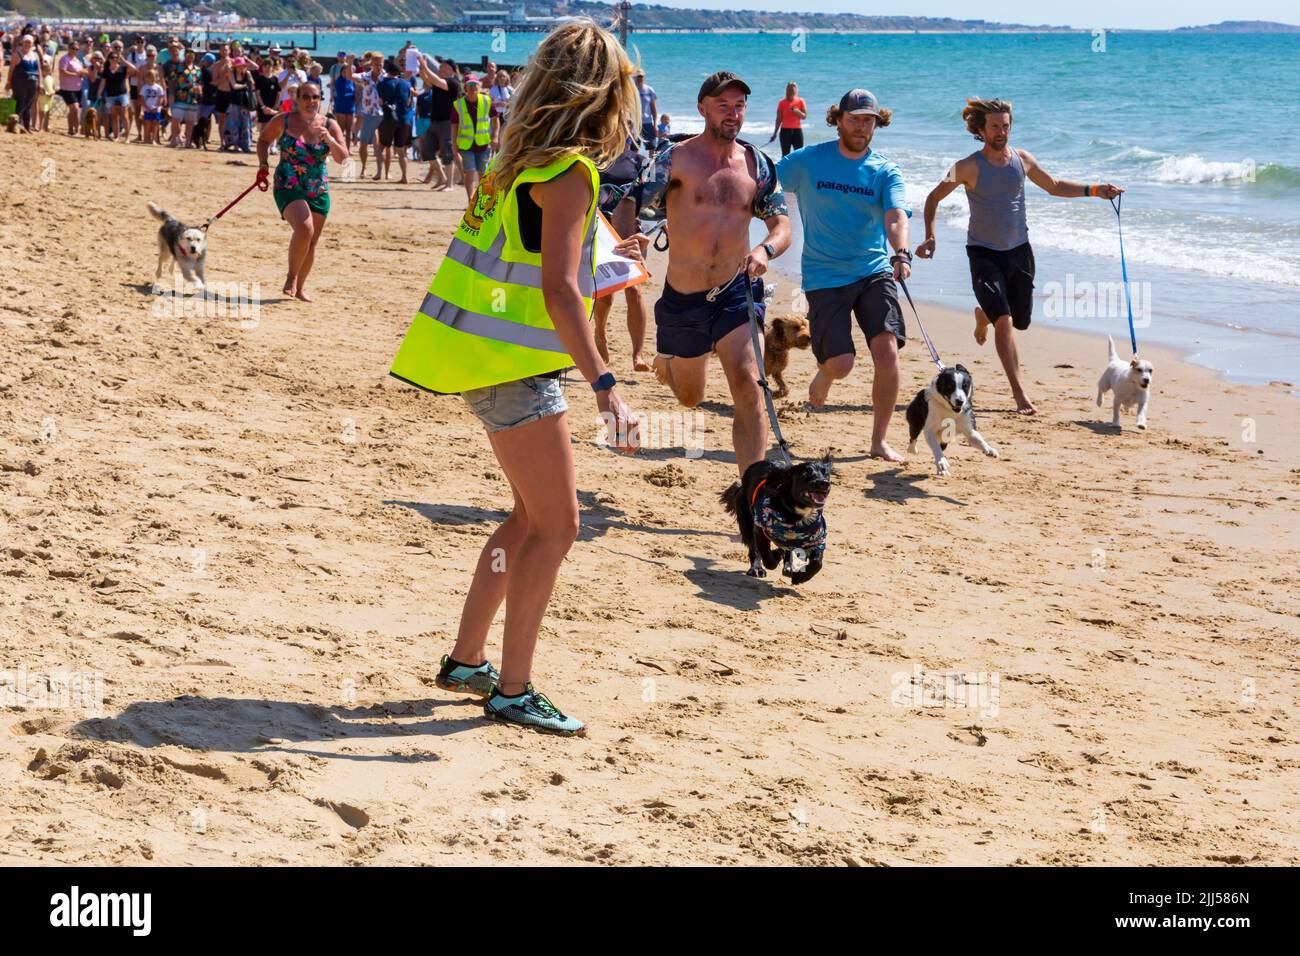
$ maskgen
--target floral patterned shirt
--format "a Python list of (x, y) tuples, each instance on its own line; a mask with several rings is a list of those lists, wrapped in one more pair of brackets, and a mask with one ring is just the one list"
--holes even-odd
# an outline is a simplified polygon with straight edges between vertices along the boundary
[[(761, 220), (788, 215), (787, 201), (777, 176), (774, 162), (755, 145), (742, 140), (736, 140), (754, 157), (756, 172), (756, 189), (752, 207), (753, 216)], [(672, 181), (672, 153), (681, 143), (673, 143), (657, 153), (654, 157), (652, 177), (642, 195), (642, 208), (664, 206), (668, 189)]]
[(368, 71), (363, 74), (354, 77), (354, 81), (360, 92), (359, 101), (359, 111), (361, 115), (377, 116), (382, 114), (382, 103), (378, 91), (378, 84), (384, 78), (382, 74), (377, 79), (372, 72)]
[(325, 160), (329, 149), (328, 143), (323, 140), (317, 144), (308, 144), (300, 137), (294, 136), (286, 131), (280, 137), (278, 142), (281, 158), (276, 168), (274, 186), (275, 190), (289, 190), (300, 193), (309, 198), (317, 198), (328, 193), (328, 177)]
[(177, 104), (198, 104), (201, 98), (202, 90), (201, 69), (196, 65), (178, 69), (175, 80), (175, 100)]

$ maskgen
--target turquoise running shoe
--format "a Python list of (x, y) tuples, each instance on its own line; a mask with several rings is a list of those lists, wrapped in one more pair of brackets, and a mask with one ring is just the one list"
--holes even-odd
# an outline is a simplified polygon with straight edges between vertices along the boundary
[(484, 714), (487, 719), (515, 724), (540, 731), (567, 736), (585, 736), (586, 728), (581, 721), (563, 714), (529, 682), (523, 694), (512, 697), (504, 696), (495, 686), (484, 707)]
[(447, 654), (441, 658), (440, 670), (435, 679), (436, 686), (444, 690), (460, 693), (469, 693), (482, 698), (488, 698), (501, 676), (488, 661), (477, 667), (454, 664)]

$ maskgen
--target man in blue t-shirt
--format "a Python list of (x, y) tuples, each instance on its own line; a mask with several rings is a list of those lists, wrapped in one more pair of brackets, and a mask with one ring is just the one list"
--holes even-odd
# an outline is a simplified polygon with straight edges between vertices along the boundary
[(809, 304), (808, 322), (818, 370), (809, 388), (809, 401), (814, 408), (823, 406), (833, 381), (846, 377), (855, 365), (851, 315), (856, 317), (868, 343), (875, 369), (872, 392), (874, 416), (870, 455), (892, 462), (905, 461), (887, 444), (886, 435), (899, 391), (898, 349), (904, 345), (906, 331), (897, 296), (896, 280), (909, 278), (908, 223), (904, 184), (897, 166), (869, 148), (875, 129), (889, 125), (892, 111), (880, 108), (873, 93), (854, 88), (827, 112), (827, 123), (838, 128), (838, 139), (797, 150), (779, 160), (777, 171), (783, 189), (796, 196), (803, 227), (802, 285)]
[(382, 117), (378, 130), (379, 149), (377, 178), (387, 179), (394, 151), (397, 156), (401, 173), (400, 183), (407, 183), (407, 152), (412, 140), (409, 112), (413, 99), (411, 83), (402, 78), (400, 69), (396, 61), (391, 59), (385, 62), (386, 77), (377, 84), (377, 91), (381, 105)]

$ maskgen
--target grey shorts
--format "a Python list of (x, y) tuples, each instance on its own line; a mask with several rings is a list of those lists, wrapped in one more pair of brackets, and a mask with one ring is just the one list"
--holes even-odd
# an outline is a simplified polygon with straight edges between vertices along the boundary
[(364, 114), (361, 117), (361, 126), (359, 137), (362, 144), (370, 145), (374, 139), (381, 123), (383, 119), (382, 113), (368, 116)]
[(567, 411), (559, 377), (534, 376), (511, 382), (462, 392), (462, 396), (489, 432), (497, 432), (527, 424), (542, 418)]
[(454, 161), (453, 146), (452, 125), (450, 120), (436, 120), (431, 121), (421, 140), (422, 159), (431, 161), (436, 157), (444, 164), (450, 164)]
[(852, 321), (855, 316), (868, 344), (880, 333), (887, 331), (893, 334), (900, 349), (905, 343), (906, 331), (892, 272), (883, 272), (862, 278), (844, 286), (804, 291), (809, 305), (808, 319), (813, 354), (819, 364), (837, 355), (856, 353), (852, 336)]

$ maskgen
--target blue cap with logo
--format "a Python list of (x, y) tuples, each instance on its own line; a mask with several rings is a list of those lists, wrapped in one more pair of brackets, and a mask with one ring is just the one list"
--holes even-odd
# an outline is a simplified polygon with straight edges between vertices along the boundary
[(855, 88), (844, 94), (839, 105), (841, 111), (858, 115), (871, 115), (881, 117), (877, 98), (869, 91), (859, 88)]

